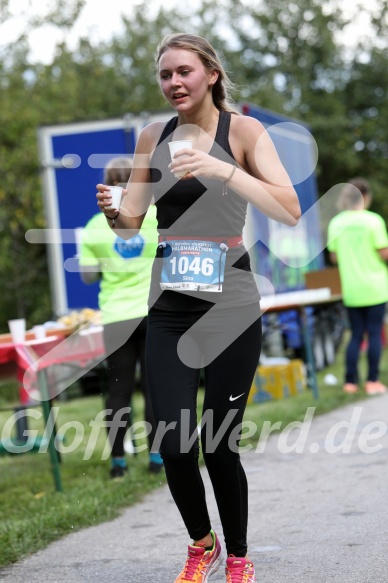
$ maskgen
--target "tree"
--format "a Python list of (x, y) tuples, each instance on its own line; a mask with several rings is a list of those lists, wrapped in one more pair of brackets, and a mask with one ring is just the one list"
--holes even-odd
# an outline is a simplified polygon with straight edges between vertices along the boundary
[(378, 2), (378, 10), (365, 9), (365, 22), (369, 18), (376, 35), (362, 36), (352, 52), (340, 42), (342, 32), (349, 21), (343, 16), (340, 1), (323, 4), (314, 0), (301, 0), (297, 3), (286, 0), (251, 2), (239, 0), (230, 9), (230, 28), (234, 31), (233, 46), (225, 53), (232, 70), (237, 71), (235, 80), (241, 88), (239, 97), (256, 103), (308, 123), (320, 149), (317, 170), (319, 189), (322, 194), (336, 184), (343, 182), (357, 174), (370, 178), (375, 190), (375, 208), (388, 219), (388, 206), (382, 198), (381, 193), (387, 181), (387, 137), (388, 117), (386, 93), (387, 81), (387, 45), (385, 41), (388, 24), (388, 3), (384, 0)]
[(353, 62), (348, 81), (344, 89), (343, 97), (351, 124), (352, 139), (354, 146), (357, 173), (367, 177), (371, 182), (374, 193), (373, 209), (380, 213), (388, 220), (388, 203), (386, 193), (386, 187), (388, 176), (387, 166), (388, 154), (388, 102), (387, 98), (388, 76), (387, 64), (388, 60), (388, 47), (382, 48), (374, 47), (368, 56), (364, 51), (359, 51)]
[[(2, 90), (2, 106), (0, 110), (0, 167), (3, 177), (0, 189), (1, 214), (0, 219), (0, 276), (3, 283), (3, 292), (0, 297), (0, 327), (6, 329), (10, 317), (27, 317), (28, 325), (51, 318), (50, 288), (45, 249), (44, 245), (29, 245), (24, 238), (29, 228), (44, 228), (45, 222), (42, 202), (36, 130), (41, 124), (58, 124), (73, 121), (114, 117), (119, 117), (129, 112), (139, 113), (146, 108), (155, 109), (164, 107), (163, 99), (158, 90), (150, 53), (145, 47), (146, 40), (151, 51), (151, 38), (157, 28), (167, 32), (172, 20), (163, 10), (153, 21), (144, 20), (140, 7), (136, 12), (127, 36), (94, 46), (86, 38), (80, 39), (78, 50), (73, 54), (64, 43), (58, 44), (53, 61), (50, 65), (29, 63), (29, 50), (26, 36), (21, 37), (15, 47), (10, 47), (6, 57), (0, 65), (0, 86)], [(70, 16), (56, 18), (55, 11), (49, 18), (59, 26), (68, 26)], [(82, 2), (76, 2), (77, 10)]]
[[(108, 118), (164, 109), (165, 103), (158, 88), (153, 59), (157, 43), (165, 34), (185, 29), (208, 38), (222, 56), (226, 69), (237, 86), (236, 100), (252, 102), (308, 123), (319, 147), (318, 180), (320, 192), (357, 174), (369, 177), (374, 188), (376, 209), (388, 218), (385, 190), (388, 181), (387, 154), (388, 110), (386, 89), (388, 85), (386, 36), (387, 28), (387, 2), (379, 0), (379, 10), (372, 14), (371, 21), (376, 33), (372, 38), (362, 39), (351, 55), (339, 42), (339, 34), (347, 22), (340, 11), (341, 2), (337, 0), (322, 4), (317, 0), (300, 0), (296, 3), (288, 0), (204, 0), (196, 10), (185, 5), (173, 10), (161, 8), (152, 16), (145, 1), (134, 6), (132, 17), (123, 20), (124, 33), (93, 45), (88, 38), (80, 39), (76, 50), (70, 51), (65, 41), (59, 42), (52, 62), (48, 65), (29, 62), (28, 32), (48, 20), (62, 31), (69, 31), (80, 13), (85, 0), (55, 0), (47, 13), (39, 18), (29, 18), (27, 31), (15, 45), (3, 48), (0, 55), (0, 167), (2, 178), (0, 189), (0, 277), (3, 284), (0, 299), (0, 327), (6, 330), (9, 317), (26, 316), (30, 325), (51, 317), (50, 295), (45, 246), (26, 244), (25, 233), (28, 229), (45, 226), (42, 202), (36, 132), (39, 125)], [(9, 17), (9, 1), (0, 0), (0, 17), (4, 20)]]
[[(45, 248), (41, 245), (29, 245), (25, 239), (25, 233), (30, 228), (44, 227), (44, 223), (37, 151), (36, 132), (38, 125), (44, 121), (45, 100), (41, 93), (35, 92), (40, 66), (35, 67), (28, 64), (29, 49), (27, 39), (28, 31), (46, 21), (52, 22), (60, 27), (69, 26), (77, 17), (85, 0), (75, 0), (71, 2), (57, 0), (48, 14), (39, 18), (25, 16), (27, 20), (26, 31), (13, 46), (3, 47), (1, 56), (0, 77), (1, 102), (0, 115), (0, 165), (2, 176), (0, 191), (1, 212), (0, 219), (0, 275), (2, 283), (2, 293), (0, 297), (0, 326), (6, 330), (6, 321), (13, 317), (27, 317), (30, 322), (43, 321), (50, 316), (50, 301)], [(4, 0), (0, 1), (0, 14), (2, 23), (12, 16), (9, 7), (9, 1)]]

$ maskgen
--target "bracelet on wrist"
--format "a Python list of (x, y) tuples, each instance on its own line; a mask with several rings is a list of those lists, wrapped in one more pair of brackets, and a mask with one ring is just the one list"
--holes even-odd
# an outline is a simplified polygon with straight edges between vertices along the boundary
[(233, 165), (232, 171), (231, 172), (227, 179), (223, 182), (223, 189), (222, 194), (224, 197), (227, 193), (227, 185), (230, 181), (232, 178), (236, 170), (236, 166)]
[(106, 219), (112, 221), (112, 225), (111, 225), (114, 230), (115, 226), (115, 221), (120, 214), (120, 211), (119, 211), (112, 217), (107, 216), (104, 212)]

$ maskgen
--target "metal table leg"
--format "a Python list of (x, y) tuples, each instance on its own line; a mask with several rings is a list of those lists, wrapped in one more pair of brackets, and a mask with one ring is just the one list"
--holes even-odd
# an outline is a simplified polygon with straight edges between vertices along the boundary
[(57, 492), (62, 492), (63, 490), (60, 471), (59, 460), (59, 456), (55, 446), (55, 441), (56, 433), (54, 420), (51, 414), (51, 402), (49, 398), (49, 394), (46, 374), (44, 370), (38, 371), (38, 380), (39, 388), (42, 399), (42, 405), (46, 431), (49, 439), (48, 446), (51, 464), (52, 473), (54, 478), (55, 488)]
[(314, 398), (319, 399), (319, 393), (316, 375), (314, 356), (312, 346), (312, 341), (309, 328), (308, 322), (308, 318), (306, 310), (303, 306), (299, 306), (299, 311), (301, 323), (301, 327), (306, 356), (307, 374), (307, 380), (309, 385), (313, 392)]

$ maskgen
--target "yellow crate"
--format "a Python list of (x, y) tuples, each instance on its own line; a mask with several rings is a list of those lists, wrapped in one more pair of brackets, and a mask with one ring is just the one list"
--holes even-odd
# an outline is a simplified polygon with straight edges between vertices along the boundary
[(307, 387), (307, 382), (305, 370), (305, 366), (302, 360), (298, 359), (290, 360), (288, 371), (290, 382), (290, 387), (291, 395), (295, 395), (299, 394), (304, 391)]
[(303, 363), (300, 359), (295, 359), (286, 364), (262, 365), (258, 366), (250, 392), (248, 400), (248, 403), (257, 402), (262, 402), (274, 399), (280, 399), (299, 394), (306, 388), (306, 382)]

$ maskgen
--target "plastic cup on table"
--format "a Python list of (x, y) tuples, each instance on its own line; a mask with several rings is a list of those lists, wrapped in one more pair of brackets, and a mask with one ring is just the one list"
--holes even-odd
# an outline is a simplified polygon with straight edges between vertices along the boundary
[(36, 339), (42, 339), (46, 337), (46, 330), (44, 326), (42, 325), (36, 325), (34, 326), (33, 327), (33, 331)]
[(111, 204), (111, 205), (104, 207), (108, 210), (113, 209), (119, 211), (120, 208), (122, 195), (123, 187), (119, 186), (109, 186), (111, 197), (112, 195)]
[(23, 317), (18, 319), (13, 319), (8, 321), (8, 324), (11, 335), (12, 340), (14, 344), (20, 344), (24, 343), (25, 339), (26, 325), (26, 321)]
[[(173, 159), (175, 153), (179, 151), (180, 150), (187, 148), (191, 149), (192, 147), (192, 142), (188, 140), (175, 140), (168, 143), (170, 151), (171, 159)], [(178, 178), (182, 178), (186, 174), (188, 173), (187, 171), (185, 172), (174, 173), (175, 177)]]

